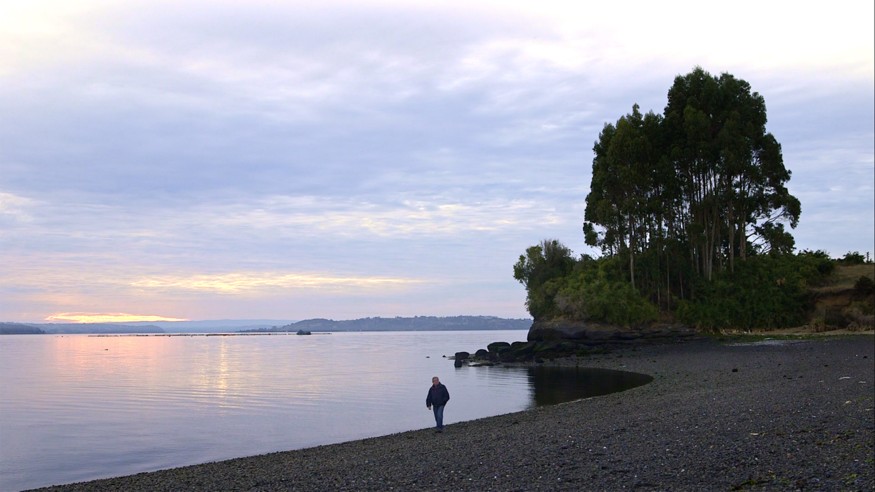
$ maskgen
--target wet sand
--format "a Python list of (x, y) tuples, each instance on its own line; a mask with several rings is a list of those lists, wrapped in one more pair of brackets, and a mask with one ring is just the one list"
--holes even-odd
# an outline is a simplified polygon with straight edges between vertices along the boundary
[(446, 410), (447, 429), (440, 435), (424, 429), (363, 440), (48, 488), (40, 490), (90, 491), (349, 490), (467, 490), (476, 491), (587, 490), (875, 490), (875, 337), (867, 335), (799, 341), (728, 345), (706, 340), (631, 349), (563, 363), (652, 374), (654, 382), (624, 392), (468, 422), (452, 423), (452, 400)]

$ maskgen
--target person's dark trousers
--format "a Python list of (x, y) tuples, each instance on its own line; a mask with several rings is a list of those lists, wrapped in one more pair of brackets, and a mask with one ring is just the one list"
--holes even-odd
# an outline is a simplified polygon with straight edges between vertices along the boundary
[(443, 430), (443, 414), (445, 405), (434, 405), (433, 410), (436, 423), (436, 430)]

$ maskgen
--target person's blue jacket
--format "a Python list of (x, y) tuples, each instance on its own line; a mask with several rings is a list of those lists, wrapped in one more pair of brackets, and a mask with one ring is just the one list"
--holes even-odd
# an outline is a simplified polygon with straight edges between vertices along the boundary
[(440, 406), (444, 405), (449, 401), (450, 397), (448, 390), (443, 384), (439, 383), (437, 386), (431, 386), (429, 389), (426, 401), (426, 406)]

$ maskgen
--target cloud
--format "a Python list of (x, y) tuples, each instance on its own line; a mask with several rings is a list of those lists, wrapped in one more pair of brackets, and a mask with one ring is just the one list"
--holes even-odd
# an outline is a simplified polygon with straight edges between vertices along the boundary
[[(581, 226), (595, 140), (603, 125), (630, 111), (633, 104), (661, 113), (673, 77), (699, 65), (715, 74), (726, 71), (746, 80), (767, 99), (771, 130), (783, 145), (786, 164), (794, 173), (790, 186), (804, 206), (796, 244), (805, 248), (858, 249), (871, 247), (873, 161), (873, 5), (845, 0), (832, 7), (767, 5), (746, 1), (721, 6), (695, 2), (598, 4), (543, 1), (349, 2), (125, 2), (33, 0), (12, 5), (0, 21), (0, 112), (14, 117), (0, 119), (0, 248), (0, 312), (105, 312), (207, 312), (211, 309), (281, 311), (303, 298), (308, 308), (339, 309), (325, 301), (342, 287), (358, 296), (347, 312), (410, 305), (411, 314), (434, 298), (506, 308), (509, 297), (525, 312), (509, 270), (519, 253), (544, 237), (556, 237), (583, 253)], [(818, 233), (843, 221), (854, 224), (851, 232)], [(253, 293), (294, 292), (259, 302)], [(180, 295), (161, 298), (165, 288)], [(210, 305), (213, 292), (224, 300)]]
[(30, 211), (34, 208), (34, 201), (28, 198), (10, 193), (0, 192), (0, 220), (9, 221), (16, 223), (28, 223), (33, 221), (34, 217)]
[(44, 321), (55, 322), (94, 323), (121, 323), (144, 322), (173, 321), (187, 321), (186, 319), (165, 317), (154, 315), (138, 315), (123, 313), (59, 313), (47, 317)]
[(238, 272), (224, 274), (181, 276), (163, 276), (146, 278), (135, 280), (130, 284), (134, 287), (145, 289), (157, 289), (166, 293), (178, 290), (188, 290), (214, 292), (226, 294), (243, 293), (254, 291), (268, 291), (276, 289), (308, 289), (329, 290), (335, 292), (352, 293), (363, 290), (380, 289), (384, 291), (422, 282), (421, 280), (400, 278), (341, 276), (307, 273), (284, 273)]

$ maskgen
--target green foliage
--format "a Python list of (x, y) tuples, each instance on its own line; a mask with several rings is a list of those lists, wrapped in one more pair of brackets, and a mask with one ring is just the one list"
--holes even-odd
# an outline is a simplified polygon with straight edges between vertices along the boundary
[(847, 252), (841, 260), (842, 264), (849, 265), (857, 265), (866, 263), (866, 258), (862, 254), (857, 251)]
[[(514, 267), (514, 277), (527, 288), (527, 306), (534, 319), (563, 318), (628, 326), (644, 324), (673, 314), (680, 320), (703, 329), (738, 328), (775, 328), (803, 324), (812, 305), (807, 288), (823, 284), (837, 263), (822, 251), (804, 251), (794, 256), (795, 240), (785, 227), (796, 228), (801, 214), (801, 204), (785, 187), (792, 174), (784, 165), (781, 144), (766, 129), (766, 100), (745, 81), (725, 72), (716, 77), (698, 67), (673, 81), (663, 114), (642, 113), (637, 103), (614, 123), (605, 124), (593, 146), (592, 181), (586, 203), (583, 231), (586, 244), (600, 248), (604, 257), (573, 259), (569, 250), (556, 240), (547, 240), (526, 250)], [(851, 264), (868, 260), (855, 251), (840, 261)]]
[(573, 270), (575, 262), (571, 250), (555, 239), (548, 239), (535, 246), (528, 248), (525, 255), (521, 255), (518, 261), (514, 266), (514, 278), (524, 285), (527, 290), (527, 307), (529, 312), (535, 320), (545, 319), (556, 315), (554, 298), (566, 276)]
[(671, 305), (673, 298), (690, 298), (697, 276), (710, 280), (717, 271), (734, 269), (737, 263), (754, 254), (792, 254), (796, 242), (784, 226), (797, 227), (802, 205), (785, 187), (792, 173), (784, 167), (781, 145), (765, 128), (767, 118), (764, 98), (745, 81), (727, 73), (715, 77), (697, 66), (691, 73), (676, 77), (668, 93), (668, 101), (663, 114), (641, 113), (637, 104), (614, 124), (606, 124), (593, 147), (592, 180), (586, 203), (583, 231), (587, 245), (600, 247), (605, 255), (622, 257), (625, 275), (634, 288), (642, 288), (662, 305)]
[(822, 278), (825, 277), (832, 273), (835, 269), (835, 262), (833, 262), (825, 251), (821, 250), (812, 251), (808, 250), (804, 250), (799, 253), (800, 257), (805, 258), (807, 263), (814, 266)]
[(761, 244), (754, 245), (755, 251), (772, 255), (791, 254), (795, 248), (795, 240), (790, 233), (786, 231), (783, 224), (779, 223), (768, 223), (754, 228), (763, 240)]
[[(558, 318), (591, 321), (625, 326), (642, 324), (654, 320), (658, 317), (658, 309), (638, 293), (622, 275), (617, 258), (607, 257), (596, 260), (585, 257), (573, 263), (573, 267), (565, 275), (552, 277), (535, 289), (528, 288), (527, 306), (535, 319)], [(522, 261), (523, 265), (530, 262)], [(533, 259), (538, 260), (537, 254)]]
[(563, 317), (579, 320), (604, 323), (621, 326), (633, 326), (655, 321), (658, 317), (658, 311), (655, 305), (649, 302), (636, 291), (627, 280), (610, 280), (600, 268), (595, 274), (580, 270), (570, 275), (555, 296), (556, 308)]
[(770, 329), (802, 325), (813, 304), (807, 292), (808, 286), (820, 283), (824, 275), (821, 271), (822, 259), (813, 255), (788, 255), (774, 256), (768, 255), (753, 257), (739, 265), (735, 272), (723, 272), (715, 277), (712, 282), (701, 282), (695, 299), (683, 301), (676, 312), (680, 320), (704, 330), (717, 330), (727, 328), (756, 329)]
[[(704, 331), (717, 331), (721, 329), (771, 329), (803, 325), (814, 304), (809, 289), (814, 286), (823, 285), (836, 264), (824, 251), (804, 251), (795, 255), (770, 254), (753, 256), (740, 263), (734, 271), (721, 271), (710, 282), (702, 278), (696, 279), (694, 297), (679, 301), (673, 315), (680, 321)], [(596, 322), (620, 326), (638, 326), (653, 322), (660, 318), (660, 310), (641, 289), (635, 289), (625, 277), (624, 260), (618, 256), (606, 256), (596, 259), (586, 256), (574, 261), (569, 250), (556, 241), (546, 241), (527, 250), (515, 267), (520, 281), (528, 280), (527, 306), (534, 319), (566, 319)], [(875, 282), (864, 276), (856, 282), (855, 291), (859, 294), (871, 295), (875, 287)], [(552, 252), (545, 255), (545, 243)]]

